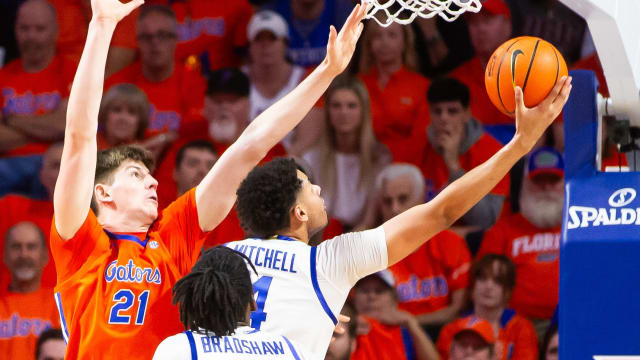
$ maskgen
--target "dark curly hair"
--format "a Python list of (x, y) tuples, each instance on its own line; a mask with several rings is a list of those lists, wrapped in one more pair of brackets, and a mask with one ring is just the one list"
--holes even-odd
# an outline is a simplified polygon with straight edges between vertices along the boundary
[(304, 169), (296, 163), (294, 159), (282, 158), (277, 158), (252, 170), (243, 181), (237, 191), (237, 212), (241, 225), (247, 234), (251, 237), (265, 238), (276, 234), (276, 232), (290, 226), (289, 211), (294, 204), (298, 193), (302, 188), (302, 182), (298, 179), (296, 169), (306, 174)]
[(232, 335), (239, 323), (245, 320), (246, 312), (253, 297), (253, 289), (247, 263), (256, 272), (255, 268), (249, 259), (243, 254), (224, 246), (216, 246), (205, 251), (187, 275), (176, 282), (173, 288), (173, 303), (178, 304), (180, 313), (180, 320), (186, 328), (193, 330), (201, 329), (207, 332), (212, 331), (217, 337)]

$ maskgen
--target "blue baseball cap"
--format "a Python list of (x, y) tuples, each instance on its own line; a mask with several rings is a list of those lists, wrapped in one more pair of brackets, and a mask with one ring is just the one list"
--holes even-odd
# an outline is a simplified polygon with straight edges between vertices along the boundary
[(527, 171), (528, 169), (528, 177), (531, 178), (541, 174), (553, 174), (564, 178), (564, 163), (562, 154), (554, 148), (550, 147), (541, 147), (532, 152), (529, 157)]

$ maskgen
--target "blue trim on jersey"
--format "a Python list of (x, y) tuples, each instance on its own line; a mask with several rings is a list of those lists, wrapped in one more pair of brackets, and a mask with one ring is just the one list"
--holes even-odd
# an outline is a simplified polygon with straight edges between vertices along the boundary
[(68, 343), (69, 337), (68, 327), (67, 326), (62, 305), (60, 294), (61, 293), (57, 292), (54, 295), (55, 300), (56, 304), (60, 317), (62, 332), (65, 343)]
[(188, 330), (184, 332), (186, 335), (188, 339), (190, 347), (191, 353), (191, 358), (192, 360), (196, 360), (198, 359), (196, 346), (194, 337), (191, 331)]
[(269, 238), (270, 239), (275, 239), (289, 241), (297, 241), (297, 240), (287, 236), (281, 235), (275, 235)]
[(401, 332), (406, 358), (409, 360), (414, 360), (418, 359), (416, 357), (414, 343), (409, 331), (406, 327), (401, 327)]
[(320, 302), (324, 310), (330, 318), (334, 324), (334, 325), (338, 325), (338, 320), (332, 312), (327, 303), (322, 293), (317, 279), (316, 258), (317, 251), (317, 247), (311, 247), (310, 258), (310, 274), (313, 287)]
[(123, 240), (132, 241), (137, 243), (143, 247), (147, 247), (146, 246), (149, 240), (149, 236), (148, 232), (144, 241), (139, 241), (141, 240), (137, 237), (133, 235), (125, 234), (116, 234), (104, 229), (104, 232), (107, 234), (110, 239), (115, 240)]
[(500, 321), (502, 328), (506, 328), (507, 325), (510, 320), (514, 317), (516, 313), (514, 310), (510, 309), (504, 309), (500, 319)]
[(289, 347), (295, 360), (300, 360), (300, 358), (295, 349), (293, 345), (286, 336), (282, 336), (285, 341)]

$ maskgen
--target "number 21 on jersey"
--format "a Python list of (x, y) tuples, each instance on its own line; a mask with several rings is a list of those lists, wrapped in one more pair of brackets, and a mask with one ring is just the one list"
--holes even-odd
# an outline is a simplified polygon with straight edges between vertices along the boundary
[(257, 306), (257, 310), (251, 313), (250, 317), (251, 321), (251, 327), (260, 331), (261, 323), (266, 320), (267, 313), (264, 312), (265, 302), (266, 304), (267, 297), (272, 280), (272, 277), (268, 276), (261, 276), (257, 281), (253, 283), (253, 290), (254, 294), (257, 293), (257, 297), (256, 302)]
[[(127, 325), (131, 324), (131, 316), (126, 313), (134, 304), (136, 298), (133, 292), (128, 289), (121, 289), (114, 294), (113, 299), (114, 305), (110, 308), (108, 324), (120, 324)], [(148, 300), (149, 294), (149, 290), (144, 290), (137, 298), (137, 307), (134, 325), (142, 325), (144, 322)]]

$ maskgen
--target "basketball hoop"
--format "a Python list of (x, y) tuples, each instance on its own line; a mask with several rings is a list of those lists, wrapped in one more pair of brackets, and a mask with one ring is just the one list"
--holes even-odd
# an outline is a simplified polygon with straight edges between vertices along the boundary
[(453, 21), (464, 12), (468, 11), (476, 13), (480, 11), (481, 7), (481, 0), (363, 0), (370, 6), (364, 18), (373, 19), (381, 26), (385, 27), (394, 22), (404, 25), (410, 24), (417, 16), (424, 18), (431, 18), (438, 14), (445, 20), (449, 22)]

